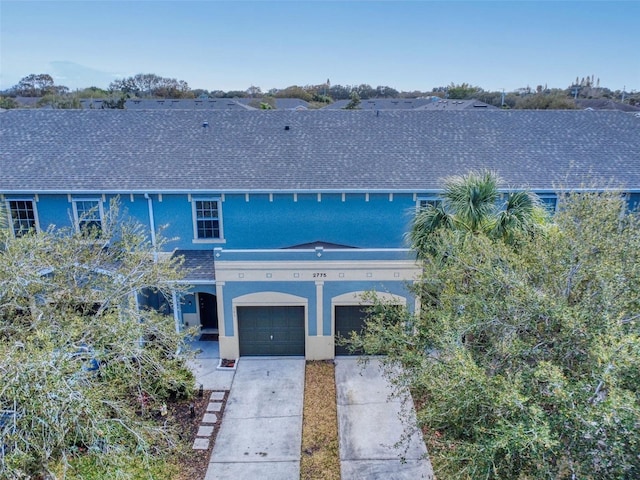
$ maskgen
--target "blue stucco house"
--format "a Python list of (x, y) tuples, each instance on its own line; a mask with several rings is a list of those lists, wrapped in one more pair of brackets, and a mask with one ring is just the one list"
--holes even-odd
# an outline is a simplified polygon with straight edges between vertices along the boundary
[(495, 170), (505, 181), (505, 188), (534, 190), (553, 208), (557, 191), (591, 188), (596, 181), (623, 189), (631, 206), (640, 202), (640, 119), (620, 112), (552, 111), (282, 111), (143, 109), (139, 110), (16, 110), (0, 112), (0, 200), (6, 204), (14, 234), (56, 226), (100, 228), (111, 199), (118, 197), (122, 208), (144, 225), (152, 242), (160, 225), (166, 238), (176, 238), (161, 255), (183, 255), (190, 273), (185, 280), (192, 287), (188, 295), (168, 301), (178, 326), (200, 326), (206, 332), (218, 332), (221, 357), (232, 358), (244, 355), (304, 355), (309, 359), (328, 359), (336, 354), (335, 335), (359, 325), (363, 292), (374, 290), (391, 302), (419, 308), (407, 287), (421, 271), (404, 239), (412, 215), (420, 204), (437, 198), (444, 177), (484, 169)]

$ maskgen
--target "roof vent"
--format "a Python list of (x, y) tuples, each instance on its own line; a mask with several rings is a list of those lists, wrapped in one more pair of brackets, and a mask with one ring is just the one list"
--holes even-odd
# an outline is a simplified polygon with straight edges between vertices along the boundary
[(203, 121), (202, 125), (203, 129), (206, 129), (210, 126), (209, 125), (208, 121), (204, 120), (206, 121)]
[(290, 130), (290, 126), (289, 125), (285, 125), (284, 130), (286, 131)]

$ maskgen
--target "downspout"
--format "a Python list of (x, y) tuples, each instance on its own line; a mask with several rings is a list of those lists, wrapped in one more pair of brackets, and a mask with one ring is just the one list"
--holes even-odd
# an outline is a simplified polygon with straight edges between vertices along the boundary
[(154, 262), (157, 263), (158, 259), (158, 255), (156, 242), (155, 223), (154, 216), (153, 203), (152, 199), (148, 193), (145, 193), (144, 196), (148, 202), (149, 216), (150, 229), (151, 239), (153, 250)]
[(180, 308), (178, 298), (176, 291), (172, 289), (172, 297), (173, 311), (174, 321), (176, 333), (178, 333), (182, 330), (181, 325), (182, 324), (180, 316)]
[[(181, 324), (182, 326), (180, 306), (177, 293), (173, 288), (172, 291), (172, 299), (173, 313), (175, 326), (175, 330), (178, 334), (182, 331)], [(175, 355), (177, 356), (181, 355), (182, 351), (182, 347), (180, 343), (175, 351)]]

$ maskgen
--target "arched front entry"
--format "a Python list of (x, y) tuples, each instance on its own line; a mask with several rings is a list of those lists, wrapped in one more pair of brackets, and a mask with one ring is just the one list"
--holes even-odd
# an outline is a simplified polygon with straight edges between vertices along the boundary
[(217, 299), (215, 295), (202, 292), (197, 292), (198, 302), (198, 309), (201, 332), (206, 333), (218, 333), (218, 322)]

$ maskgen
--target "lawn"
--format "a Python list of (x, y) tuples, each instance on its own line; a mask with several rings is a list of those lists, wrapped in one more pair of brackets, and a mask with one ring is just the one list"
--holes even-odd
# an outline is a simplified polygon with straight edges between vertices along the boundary
[(340, 466), (337, 417), (335, 374), (335, 367), (332, 361), (308, 361), (306, 366), (303, 416), (302, 447), (300, 474), (301, 480), (340, 480)]

